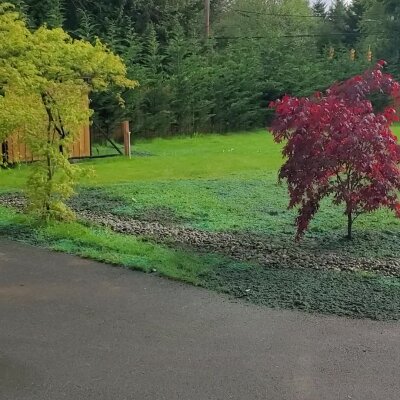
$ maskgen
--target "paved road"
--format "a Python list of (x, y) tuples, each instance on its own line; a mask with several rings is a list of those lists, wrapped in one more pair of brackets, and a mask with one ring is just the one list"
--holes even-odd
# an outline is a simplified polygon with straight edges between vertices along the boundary
[(342, 400), (398, 400), (400, 396), (400, 324), (353, 320), (309, 315), (295, 312), (271, 310), (233, 302), (210, 292), (162, 279), (42, 250), (15, 243), (0, 240), (0, 400), (164, 400), (227, 400)]

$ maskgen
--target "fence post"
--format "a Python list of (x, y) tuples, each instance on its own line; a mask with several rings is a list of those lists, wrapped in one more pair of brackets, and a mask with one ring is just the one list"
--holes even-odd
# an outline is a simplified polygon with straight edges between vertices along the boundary
[(121, 125), (122, 131), (123, 131), (124, 143), (124, 150), (125, 156), (129, 156), (127, 157), (131, 158), (131, 134), (129, 125), (129, 121), (123, 121)]

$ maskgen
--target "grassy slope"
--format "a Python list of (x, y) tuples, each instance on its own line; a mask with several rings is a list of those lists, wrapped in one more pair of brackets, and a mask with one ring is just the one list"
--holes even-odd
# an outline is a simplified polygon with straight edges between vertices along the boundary
[[(92, 161), (85, 163), (97, 172), (94, 179), (83, 182), (81, 200), (92, 206), (142, 218), (160, 218), (198, 228), (217, 231), (234, 229), (238, 231), (249, 230), (256, 231), (292, 246), (294, 213), (286, 210), (287, 198), (285, 187), (276, 184), (277, 171), (281, 162), (280, 149), (264, 131), (226, 136), (215, 135), (173, 139), (160, 139), (149, 142), (141, 141), (134, 146), (136, 151), (153, 153), (153, 157), (137, 157), (131, 160), (120, 158)], [(138, 238), (129, 238), (101, 229), (74, 224), (53, 224), (47, 227), (38, 227), (25, 217), (18, 217), (0, 208), (0, 233), (63, 251), (150, 272), (154, 268), (161, 274), (230, 293), (238, 297), (245, 297), (253, 302), (275, 306), (374, 318), (399, 318), (400, 302), (399, 279), (344, 273), (263, 269), (250, 265), (239, 265), (228, 260), (210, 255), (202, 255), (145, 242)], [(341, 240), (344, 221), (341, 209), (325, 204), (312, 225), (304, 245), (328, 247), (351, 253), (374, 256), (400, 256), (399, 245), (400, 223), (390, 214), (383, 211), (367, 216), (359, 221), (357, 240), (351, 245)], [(0, 171), (0, 191), (18, 190), (22, 187), (29, 168), (22, 166), (13, 170)], [(250, 284), (251, 292), (246, 291)]]

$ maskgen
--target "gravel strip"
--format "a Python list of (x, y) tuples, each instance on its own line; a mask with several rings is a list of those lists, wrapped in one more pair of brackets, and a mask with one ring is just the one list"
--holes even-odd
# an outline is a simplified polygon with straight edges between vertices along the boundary
[(121, 217), (108, 213), (95, 213), (88, 211), (79, 212), (79, 217), (89, 222), (107, 227), (118, 233), (139, 235), (151, 238), (157, 242), (164, 242), (177, 244), (183, 247), (190, 247), (200, 251), (215, 252), (229, 257), (238, 261), (251, 261), (263, 266), (275, 266), (283, 268), (307, 268), (331, 270), (342, 270), (379, 272), (388, 275), (400, 276), (400, 261), (393, 259), (382, 260), (344, 256), (331, 253), (315, 254), (295, 246), (285, 248), (270, 244), (250, 235), (245, 235), (217, 232), (219, 233), (209, 232), (175, 226), (167, 226), (159, 223), (139, 221), (131, 218)]

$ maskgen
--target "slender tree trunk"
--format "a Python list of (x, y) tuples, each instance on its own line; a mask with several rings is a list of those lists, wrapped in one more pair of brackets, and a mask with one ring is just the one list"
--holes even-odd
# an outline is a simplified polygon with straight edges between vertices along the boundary
[(47, 168), (47, 186), (45, 204), (46, 211), (50, 211), (51, 196), (51, 192), (50, 188), (52, 179), (53, 177), (52, 173), (51, 158), (49, 154), (49, 153), (46, 154)]
[[(47, 179), (47, 184), (45, 197), (44, 202), (45, 211), (49, 212), (51, 207), (51, 189), (50, 189), (53, 177), (53, 173), (51, 160), (51, 156), (48, 148), (46, 155)], [(51, 141), (52, 129), (52, 125), (54, 122), (54, 120), (51, 109), (48, 104), (46, 93), (42, 93), (42, 100), (45, 107), (48, 118), (47, 137), (47, 141), (48, 147), (50, 147)]]
[(347, 214), (348, 219), (347, 230), (347, 238), (348, 240), (352, 240), (352, 231), (353, 219), (352, 214), (351, 212)]

